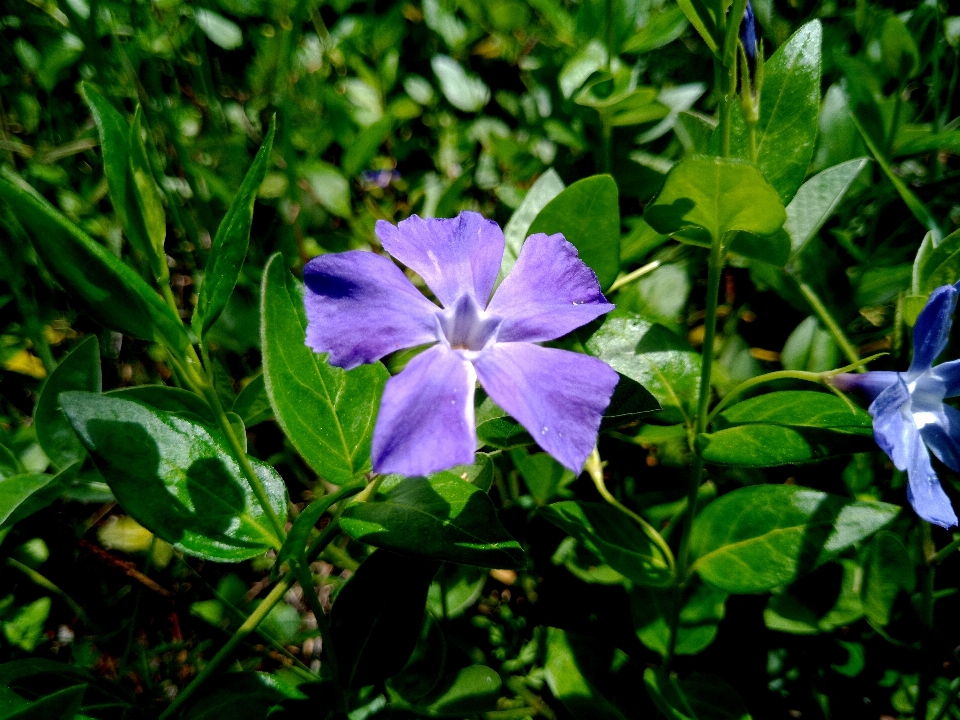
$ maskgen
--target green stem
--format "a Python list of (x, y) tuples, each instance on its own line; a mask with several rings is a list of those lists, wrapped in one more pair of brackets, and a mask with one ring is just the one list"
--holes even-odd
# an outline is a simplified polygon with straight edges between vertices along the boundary
[[(847, 359), (854, 364), (859, 363), (860, 359), (858, 351), (852, 344), (812, 287), (798, 277), (793, 276), (798, 288), (805, 298), (818, 318), (826, 327)], [(866, 372), (866, 369), (859, 364), (856, 372)]]
[(315, 617), (322, 642), (322, 648), (331, 671), (330, 675), (336, 694), (338, 712), (344, 713), (348, 711), (347, 697), (343, 686), (340, 680), (340, 670), (332, 639), (331, 631), (322, 604), (319, 599), (308, 564), (304, 558), (298, 558), (291, 566), (301, 587), (305, 598)]
[(643, 276), (657, 269), (663, 263), (659, 260), (655, 260), (617, 279), (606, 292), (608, 296), (614, 292), (638, 279)]
[(598, 450), (595, 446), (585, 465), (585, 469), (589, 474), (601, 496), (611, 505), (626, 514), (637, 523), (648, 537), (661, 550), (672, 574), (675, 572), (675, 563), (672, 551), (668, 544), (652, 525), (639, 515), (624, 505), (613, 496), (605, 486), (602, 466)]
[(960, 547), (960, 538), (957, 538), (940, 550), (935, 553), (930, 559), (930, 564), (934, 565), (938, 565), (943, 562), (946, 558)]

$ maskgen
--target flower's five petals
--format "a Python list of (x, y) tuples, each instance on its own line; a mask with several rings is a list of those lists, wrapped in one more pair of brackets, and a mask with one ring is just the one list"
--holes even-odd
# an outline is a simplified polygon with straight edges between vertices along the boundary
[(560, 234), (551, 235), (537, 234), (529, 237), (524, 243), (514, 268), (498, 288), (488, 307), (488, 311), (505, 319), (497, 337), (502, 342), (540, 342), (557, 338), (612, 310), (614, 306), (608, 303), (602, 293), (595, 273), (578, 256), (577, 249)]
[(429, 474), (460, 464), (473, 464), (476, 444), (474, 410), (474, 394), (477, 377), (472, 365), (446, 346), (437, 345), (414, 357), (402, 372), (388, 381), (382, 399), (373, 437), (372, 450), (373, 469), (381, 474), (396, 473), (408, 476)]
[(601, 419), (618, 381), (618, 373), (601, 361), (581, 354), (524, 343), (498, 343), (475, 358), (474, 363), (480, 383), (495, 402), (524, 426), (540, 446), (567, 468), (579, 472), (595, 444)]
[(945, 285), (934, 290), (920, 314), (914, 328), (914, 352), (912, 362), (908, 372), (922, 371), (931, 367), (934, 361), (945, 349), (952, 324), (952, 315), (956, 305), (958, 290), (954, 285)]
[(308, 322), (305, 343), (318, 353), (329, 353), (330, 364), (348, 369), (375, 361), (392, 352), (437, 340), (436, 315), (439, 309), (419, 292), (396, 265), (387, 258), (369, 252), (353, 251), (340, 254), (323, 255), (313, 259), (304, 267), (305, 293), (305, 306)]
[(908, 499), (916, 512), (922, 519), (947, 529), (957, 526), (958, 521), (949, 499), (946, 495), (932, 466), (928, 451), (919, 432), (908, 422), (904, 442), (904, 448), (908, 464)]
[(384, 249), (402, 263), (420, 275), (443, 305), (449, 308), (461, 295), (471, 294), (482, 309), (486, 305), (499, 272), (505, 243), (503, 234), (496, 222), (486, 219), (476, 212), (463, 212), (455, 219), (422, 219), (415, 214), (395, 226), (383, 220), (376, 223), (376, 232)]

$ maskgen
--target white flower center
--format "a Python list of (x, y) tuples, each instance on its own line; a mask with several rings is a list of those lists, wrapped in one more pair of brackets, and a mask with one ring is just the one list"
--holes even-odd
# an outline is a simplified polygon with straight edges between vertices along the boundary
[(451, 349), (464, 351), (470, 354), (479, 352), (494, 343), (503, 319), (498, 316), (492, 315), (481, 309), (473, 297), (469, 295), (463, 295), (449, 308), (437, 313), (438, 329), (438, 340), (447, 344)]
[(909, 396), (901, 409), (902, 416), (908, 422), (912, 422), (918, 430), (928, 425), (939, 422), (945, 391), (944, 382), (931, 370), (927, 370), (912, 377), (905, 383)]

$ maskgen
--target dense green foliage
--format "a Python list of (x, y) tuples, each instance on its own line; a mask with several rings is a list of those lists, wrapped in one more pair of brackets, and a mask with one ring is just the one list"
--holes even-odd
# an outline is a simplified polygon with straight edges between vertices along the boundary
[[(906, 370), (916, 319), (935, 288), (960, 281), (960, 14), (946, 0), (760, 0), (753, 5), (761, 43), (754, 61), (737, 38), (746, 0), (7, 0), (0, 14), (0, 708), (0, 718), (451, 718), (521, 719), (960, 718), (960, 536), (919, 520), (906, 499), (907, 478), (876, 446), (864, 400), (824, 387), (832, 370)], [(505, 228), (504, 276), (530, 233), (564, 233), (618, 309), (552, 344), (603, 359), (621, 375), (597, 445), (579, 477), (542, 451), (524, 428), (478, 392), (476, 462), (422, 478), (374, 475), (370, 443), (383, 390), (414, 350), (345, 372), (305, 346), (302, 265), (320, 253), (379, 249), (373, 225), (410, 216), (452, 217), (476, 209)], [(960, 474), (934, 464), (948, 496), (960, 498)]]

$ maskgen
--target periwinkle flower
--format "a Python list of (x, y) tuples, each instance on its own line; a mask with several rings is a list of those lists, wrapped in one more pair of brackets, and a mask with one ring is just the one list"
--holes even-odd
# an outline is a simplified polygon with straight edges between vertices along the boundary
[(456, 465), (473, 463), (476, 446), (474, 396), (477, 380), (493, 400), (527, 429), (539, 445), (566, 467), (578, 472), (595, 444), (601, 418), (619, 378), (616, 372), (597, 358), (536, 344), (560, 337), (613, 309), (603, 296), (595, 273), (578, 258), (577, 249), (560, 235), (534, 234), (525, 241), (513, 270), (493, 293), (505, 246), (504, 235), (497, 224), (471, 211), (452, 219), (422, 219), (415, 215), (395, 225), (379, 220), (375, 230), (385, 251), (422, 277), (441, 305), (428, 301), (389, 258), (358, 250), (315, 257), (304, 268), (308, 325), (305, 343), (317, 352), (328, 353), (331, 364), (347, 369), (377, 360), (394, 351), (433, 343), (386, 384), (372, 440), (372, 461), (375, 472), (424, 475)]
[(907, 372), (878, 371), (861, 374), (841, 374), (831, 378), (831, 384), (842, 390), (859, 390), (870, 398), (875, 440), (898, 469), (908, 471), (908, 498), (918, 515), (929, 522), (948, 528), (957, 526), (958, 520), (933, 468), (928, 449), (948, 467), (960, 471), (960, 411), (944, 403), (944, 399), (960, 396), (960, 359), (933, 366), (933, 362), (945, 349), (952, 324), (952, 315), (957, 302), (959, 284), (938, 287), (932, 294), (917, 320), (914, 330), (914, 354)]
[(757, 48), (757, 43), (755, 19), (751, 4), (748, 0), (739, 28), (739, 37), (747, 57), (752, 64), (755, 60)]

